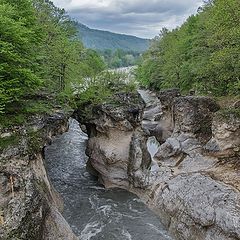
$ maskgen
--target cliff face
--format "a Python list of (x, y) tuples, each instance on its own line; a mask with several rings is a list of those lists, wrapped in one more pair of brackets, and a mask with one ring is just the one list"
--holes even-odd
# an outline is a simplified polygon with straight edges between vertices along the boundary
[[(143, 104), (135, 106), (140, 111), (137, 117), (129, 109), (130, 100), (120, 107), (102, 105), (97, 111), (93, 112), (92, 119), (87, 126), (90, 138), (88, 145), (89, 164), (96, 170), (100, 180), (107, 187), (120, 187), (135, 193), (147, 203), (152, 209), (159, 214), (172, 235), (177, 239), (199, 240), (206, 239), (240, 239), (240, 198), (239, 187), (240, 177), (239, 150), (240, 123), (238, 118), (232, 116), (226, 117), (218, 113), (219, 107), (211, 98), (190, 96), (184, 97), (179, 96), (179, 91), (160, 92), (158, 98), (146, 92), (140, 92), (144, 99), (148, 97), (144, 110)], [(160, 145), (155, 156), (151, 159), (147, 149), (147, 141), (149, 136), (155, 136), (161, 144)]]
[[(130, 174), (132, 178), (143, 178), (144, 176), (143, 172), (150, 161), (150, 156), (147, 152), (142, 150), (146, 144), (146, 137), (140, 138), (144, 134), (141, 128), (141, 121), (144, 104), (141, 100), (138, 95), (126, 94), (121, 95), (115, 95), (115, 104), (105, 104), (94, 108), (92, 117), (85, 123), (90, 137), (87, 148), (87, 154), (89, 157), (89, 166), (91, 166), (96, 170), (97, 170), (100, 181), (107, 187), (118, 187), (128, 189), (130, 185), (129, 178)], [(130, 149), (135, 149), (136, 155), (131, 157), (131, 164), (128, 163)], [(141, 155), (144, 155), (144, 162), (140, 162), (142, 161)]]
[(44, 164), (44, 146), (50, 143), (53, 136), (65, 132), (68, 128), (68, 120), (69, 114), (60, 112), (55, 112), (54, 114), (46, 116), (40, 116), (30, 119), (27, 126), (16, 127), (12, 129), (2, 129), (1, 136), (2, 143), (7, 143), (8, 139), (12, 140), (1, 149), (0, 158), (0, 239), (34, 239), (38, 240), (43, 239), (76, 239), (70, 228), (62, 216), (60, 212), (63, 206), (62, 201), (51, 185), (48, 179)]

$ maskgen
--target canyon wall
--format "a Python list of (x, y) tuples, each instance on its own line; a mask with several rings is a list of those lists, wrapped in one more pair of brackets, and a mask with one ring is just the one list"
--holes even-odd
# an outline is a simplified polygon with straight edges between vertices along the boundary
[(44, 239), (53, 240), (60, 239), (64, 240), (68, 239), (73, 240), (77, 239), (67, 223), (60, 213), (63, 208), (62, 200), (49, 181), (45, 168), (44, 161), (44, 146), (51, 143), (51, 139), (56, 135), (65, 132), (68, 128), (68, 119), (71, 114), (57, 111), (49, 115), (44, 115), (34, 116), (28, 120), (27, 125), (18, 126), (7, 129), (1, 129), (0, 175), (0, 239), (11, 239), (18, 240), (22, 239), (31, 240), (29, 239), (40, 240)]
[[(240, 239), (240, 195), (239, 191), (240, 173), (239, 155), (240, 151), (240, 119), (232, 113), (223, 113), (219, 111), (219, 107), (211, 98), (194, 96), (183, 96), (176, 90), (162, 91), (156, 95), (145, 91), (140, 92), (145, 102), (145, 107), (139, 97), (127, 95), (124, 100), (116, 96), (115, 101), (120, 104), (104, 104), (94, 109), (91, 118), (86, 122), (89, 138), (87, 152), (89, 159), (88, 167), (98, 176), (100, 181), (108, 188), (115, 187), (120, 187), (137, 194), (151, 208), (159, 215), (171, 234), (176, 239), (201, 240), (205, 239), (220, 240), (226, 239), (233, 240)], [(155, 136), (160, 143), (157, 153), (151, 158), (148, 149), (147, 144), (149, 136)]]

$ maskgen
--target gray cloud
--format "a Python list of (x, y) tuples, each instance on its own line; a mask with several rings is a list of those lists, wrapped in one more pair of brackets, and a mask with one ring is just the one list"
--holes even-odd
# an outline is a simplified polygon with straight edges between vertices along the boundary
[(92, 28), (102, 29), (120, 33), (130, 34), (142, 37), (151, 38), (158, 34), (162, 27), (166, 27), (170, 29), (177, 27), (185, 21), (188, 16), (195, 13), (202, 2), (202, 0), (117, 0), (53, 0), (56, 5), (60, 7), (64, 7), (69, 13), (70, 16), (76, 19), (80, 22)]

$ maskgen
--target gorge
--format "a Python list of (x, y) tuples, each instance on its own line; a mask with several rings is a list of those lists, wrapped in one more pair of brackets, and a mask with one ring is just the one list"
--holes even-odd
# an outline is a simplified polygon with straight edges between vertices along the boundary
[[(218, 112), (219, 106), (211, 99), (206, 97), (188, 96), (182, 97), (177, 89), (162, 91), (155, 100), (152, 96), (149, 102), (149, 94), (143, 91), (140, 92), (146, 103), (146, 108), (143, 113), (143, 104), (136, 103), (135, 107), (140, 113), (138, 117), (133, 118), (131, 114), (133, 106), (129, 107), (136, 99), (126, 96), (119, 97), (129, 106), (119, 106), (103, 105), (93, 111), (93, 118), (87, 125), (89, 137), (87, 152), (91, 166), (96, 170), (101, 183), (108, 188), (117, 187), (125, 189), (136, 194), (151, 208), (160, 216), (171, 235), (178, 239), (239, 239), (239, 222), (240, 218), (239, 209), (239, 119), (232, 116), (225, 117)], [(147, 149), (147, 137), (153, 136), (161, 142), (153, 162)], [(142, 115), (144, 120), (141, 125)], [(160, 107), (158, 97), (161, 103)]]
[[(139, 1), (113, 0), (82, 1), (66, 0), (0, 0), (0, 240), (168, 240), (240, 240), (240, 75), (240, 60), (239, 56), (240, 42), (240, 0)], [(154, 37), (150, 42), (140, 36)], [(81, 19), (90, 16), (90, 22)], [(125, 34), (105, 31), (106, 29)]]
[(123, 190), (113, 189), (108, 190), (98, 183), (96, 178), (90, 176), (86, 169), (86, 163), (87, 159), (85, 151), (87, 136), (80, 130), (78, 122), (70, 118), (70, 127), (68, 132), (57, 138), (53, 142), (51, 146), (47, 147), (46, 152), (47, 168), (51, 181), (56, 189), (64, 199), (65, 206), (63, 215), (74, 231), (79, 238), (84, 240), (93, 239), (103, 239), (107, 240), (116, 239), (146, 239), (150, 237), (154, 240), (163, 239), (171, 239), (167, 234), (158, 217), (154, 214), (135, 196)]
[[(32, 119), (27, 128), (15, 129), (15, 132), (6, 132), (1, 135), (17, 134), (20, 138), (19, 145), (5, 148), (1, 154), (1, 206), (5, 206), (1, 211), (1, 239), (140, 239), (144, 240), (148, 238), (159, 239), (239, 239), (239, 223), (240, 219), (239, 208), (239, 142), (240, 120), (233, 115), (225, 116), (219, 111), (219, 107), (211, 98), (194, 96), (182, 96), (177, 88), (154, 93), (146, 90), (130, 93), (119, 93), (114, 96), (114, 100), (93, 107), (90, 115), (82, 115), (84, 109), (77, 109), (74, 113), (57, 110), (49, 116)], [(88, 136), (80, 129), (77, 121), (73, 119), (68, 120), (70, 116), (76, 118), (86, 130)], [(154, 211), (149, 210), (146, 205)], [(96, 176), (91, 176), (88, 172)]]

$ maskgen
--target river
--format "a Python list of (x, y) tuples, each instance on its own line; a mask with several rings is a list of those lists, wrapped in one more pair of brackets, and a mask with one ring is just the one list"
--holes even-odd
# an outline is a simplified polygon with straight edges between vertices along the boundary
[(77, 121), (71, 118), (69, 131), (60, 136), (56, 137), (52, 144), (46, 148), (46, 165), (49, 177), (55, 188), (61, 195), (64, 201), (64, 210), (63, 215), (72, 228), (76, 235), (82, 240), (149, 240), (164, 240), (171, 239), (162, 225), (160, 219), (152, 212), (134, 195), (126, 191), (118, 189), (107, 190), (97, 182), (97, 179), (91, 176), (86, 170), (86, 165), (87, 157), (85, 154), (87, 135), (82, 132)]

